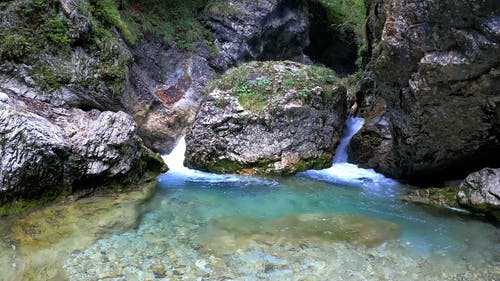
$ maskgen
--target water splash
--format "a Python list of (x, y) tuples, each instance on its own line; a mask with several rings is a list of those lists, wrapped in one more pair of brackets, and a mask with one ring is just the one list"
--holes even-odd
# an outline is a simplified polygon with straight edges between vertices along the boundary
[(354, 164), (347, 163), (348, 155), (347, 150), (352, 137), (361, 129), (364, 124), (364, 119), (357, 117), (349, 117), (346, 121), (342, 138), (339, 145), (336, 150), (332, 166), (330, 168), (322, 170), (309, 170), (300, 174), (314, 179), (324, 181), (345, 185), (362, 187), (375, 192), (389, 191), (385, 187), (394, 187), (399, 183), (376, 172), (372, 169), (363, 169)]
[(277, 181), (255, 177), (236, 175), (226, 175), (209, 173), (191, 169), (185, 166), (184, 165), (186, 146), (185, 137), (182, 137), (170, 154), (161, 156), (169, 168), (168, 172), (158, 177), (159, 182), (172, 187), (181, 186), (186, 182), (222, 183), (235, 183), (239, 185), (243, 185), (251, 183), (257, 183), (265, 185), (276, 185)]

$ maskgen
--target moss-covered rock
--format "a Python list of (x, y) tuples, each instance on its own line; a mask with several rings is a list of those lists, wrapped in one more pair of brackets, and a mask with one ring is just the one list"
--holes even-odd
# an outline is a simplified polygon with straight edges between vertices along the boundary
[(430, 205), (441, 208), (457, 208), (459, 207), (457, 195), (458, 193), (458, 187), (447, 187), (443, 188), (433, 187), (431, 188), (411, 190), (408, 194), (401, 197), (402, 200), (421, 204)]
[(345, 88), (341, 86), (331, 70), (323, 68), (286, 61), (284, 62), (251, 62), (230, 70), (212, 83), (209, 88), (210, 92), (200, 110), (186, 138), (187, 144), (186, 160), (190, 167), (220, 173), (272, 174), (290, 174), (312, 168), (325, 168), (331, 163), (332, 153), (340, 137), (341, 129), (346, 117), (346, 95)]

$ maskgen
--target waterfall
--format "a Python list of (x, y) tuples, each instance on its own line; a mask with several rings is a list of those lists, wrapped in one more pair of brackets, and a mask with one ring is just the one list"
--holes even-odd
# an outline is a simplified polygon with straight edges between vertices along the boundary
[(362, 127), (364, 123), (364, 119), (357, 117), (349, 117), (345, 123), (343, 133), (339, 145), (336, 150), (333, 162), (336, 163), (346, 163), (348, 158), (347, 152), (348, 146), (352, 138)]
[(167, 165), (169, 169), (169, 171), (174, 172), (189, 172), (190, 169), (184, 166), (185, 154), (184, 156), (186, 149), (186, 144), (185, 137), (182, 137), (174, 148), (171, 152), (171, 153), (167, 155), (163, 155), (162, 157), (164, 161)]
[(371, 169), (363, 169), (354, 164), (347, 163), (348, 155), (347, 150), (352, 137), (361, 129), (364, 123), (364, 118), (350, 117), (346, 121), (340, 142), (336, 150), (332, 166), (329, 168), (321, 170), (309, 170), (300, 174), (319, 180), (326, 181), (345, 185), (362, 187), (370, 189), (374, 192), (384, 192), (385, 187), (397, 185), (397, 182), (378, 173)]
[(265, 185), (276, 185), (277, 181), (264, 179), (258, 177), (254, 177), (235, 175), (227, 175), (215, 174), (191, 169), (185, 166), (184, 165), (186, 146), (185, 137), (182, 137), (169, 155), (162, 155), (162, 158), (167, 165), (169, 169), (166, 173), (158, 177), (158, 181), (166, 183), (171, 186), (176, 186), (184, 184), (184, 182), (194, 182), (217, 183), (237, 183), (240, 185), (252, 184), (259, 183)]

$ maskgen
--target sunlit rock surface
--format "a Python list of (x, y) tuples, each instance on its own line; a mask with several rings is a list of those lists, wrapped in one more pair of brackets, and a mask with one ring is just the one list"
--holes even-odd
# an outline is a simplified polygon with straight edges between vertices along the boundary
[(347, 117), (346, 106), (346, 89), (339, 83), (331, 70), (324, 68), (308, 66), (293, 62), (252, 62), (231, 70), (214, 82), (208, 95), (186, 137), (187, 146), (186, 162), (189, 167), (206, 171), (221, 173), (266, 174), (290, 174), (312, 168), (324, 168), (330, 166), (334, 149), (340, 138), (344, 122)]
[(130, 116), (122, 112), (101, 112), (94, 110), (86, 112), (78, 109), (58, 108), (39, 101), (28, 99), (18, 100), (0, 92), (0, 134), (2, 138), (2, 144), (0, 148), (0, 204), (21, 198), (28, 199), (38, 199), (46, 195), (55, 196), (64, 192), (68, 194), (81, 190), (92, 192), (95, 188), (104, 186), (118, 179), (122, 186), (132, 183), (149, 171), (161, 172), (164, 168), (162, 160), (143, 145), (137, 133), (136, 125)]

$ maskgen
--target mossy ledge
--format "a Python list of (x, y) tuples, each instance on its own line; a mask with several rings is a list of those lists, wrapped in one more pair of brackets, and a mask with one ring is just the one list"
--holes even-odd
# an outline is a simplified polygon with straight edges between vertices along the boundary
[(225, 159), (216, 162), (208, 163), (198, 166), (194, 166), (198, 169), (208, 171), (219, 174), (224, 174), (231, 173), (245, 175), (265, 175), (280, 176), (293, 174), (311, 169), (321, 169), (326, 168), (331, 165), (332, 156), (331, 154), (323, 157), (295, 160), (292, 166), (288, 166), (284, 169), (276, 170), (274, 165), (279, 163), (279, 161), (274, 161), (254, 163), (241, 163)]
[[(332, 70), (324, 67), (312, 66), (306, 66), (290, 61), (275, 62), (271, 61), (265, 62), (261, 62), (253, 61), (231, 69), (215, 80), (207, 87), (207, 93), (217, 89), (225, 91), (230, 91), (238, 100), (242, 107), (254, 113), (261, 114), (268, 105), (274, 104), (288, 93), (293, 92), (295, 97), (306, 103), (310, 102), (316, 87), (320, 87), (322, 98), (326, 101), (331, 100), (334, 94), (333, 85), (337, 82), (341, 81)], [(224, 99), (216, 100), (216, 105), (223, 108), (226, 104)]]
[(146, 153), (136, 161), (130, 171), (126, 174), (111, 178), (95, 178), (83, 180), (75, 183), (71, 186), (63, 187), (49, 191), (31, 195), (29, 197), (23, 196), (19, 196), (0, 205), (0, 217), (15, 215), (23, 215), (39, 208), (50, 205), (66, 203), (93, 196), (114, 196), (119, 194), (142, 189), (144, 186), (155, 185), (156, 177), (161, 173), (166, 172), (168, 168), (159, 155), (145, 148)]

